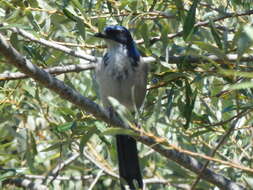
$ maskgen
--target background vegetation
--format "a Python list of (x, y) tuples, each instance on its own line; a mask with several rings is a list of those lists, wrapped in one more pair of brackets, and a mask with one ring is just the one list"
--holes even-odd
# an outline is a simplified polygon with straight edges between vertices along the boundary
[[(143, 0), (104, 1), (80, 0), (0, 0), (0, 33), (27, 59), (41, 68), (60, 67), (56, 77), (88, 98), (100, 104), (93, 75), (92, 67), (79, 73), (85, 68), (62, 71), (69, 65), (87, 65), (87, 61), (78, 56), (54, 47), (59, 44), (77, 51), (83, 50), (86, 54), (101, 57), (105, 49), (103, 42), (93, 37), (94, 33), (102, 30), (107, 25), (116, 24), (123, 25), (131, 30), (142, 56), (156, 58), (150, 65), (148, 92), (141, 115), (141, 125), (144, 131), (168, 142), (171, 147), (197, 159), (213, 171), (249, 189), (253, 189), (252, 166), (253, 153), (252, 148), (252, 122), (253, 95), (251, 79), (253, 67), (252, 49), (253, 35), (253, 2), (249, 0), (204, 0), (200, 1), (179, 0), (175, 1)], [(120, 189), (118, 177), (116, 154), (113, 134), (125, 131), (111, 129), (109, 125), (57, 95), (32, 79), (21, 79), (17, 73), (18, 69), (10, 64), (0, 53), (0, 189), (11, 189), (28, 188), (35, 189)], [(140, 158), (146, 189), (160, 190), (192, 189), (218, 189), (214, 184), (201, 179), (201, 172), (193, 173), (147, 146), (139, 142)], [(35, 39), (48, 40), (44, 44), (26, 36), (16, 29), (21, 29), (33, 35)]]

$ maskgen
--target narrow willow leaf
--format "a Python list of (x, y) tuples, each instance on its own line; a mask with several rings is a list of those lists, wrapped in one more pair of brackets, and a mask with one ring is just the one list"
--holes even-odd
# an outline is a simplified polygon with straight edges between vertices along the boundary
[(178, 11), (179, 17), (181, 21), (183, 20), (185, 16), (184, 13), (184, 6), (182, 0), (178, 0), (174, 1)]
[(94, 134), (98, 132), (98, 129), (96, 127), (92, 127), (85, 135), (83, 135), (80, 141), (79, 149), (81, 154), (83, 154), (83, 149), (86, 144), (88, 141)]
[(34, 155), (37, 155), (38, 153), (37, 148), (36, 141), (32, 132), (30, 132), (30, 146), (32, 150)]
[(2, 182), (2, 181), (7, 179), (8, 178), (15, 176), (17, 172), (16, 171), (15, 169), (2, 170), (1, 168), (0, 178), (0, 182)]
[(253, 73), (251, 72), (244, 72), (232, 70), (219, 69), (219, 73), (220, 73), (227, 76), (233, 76), (242, 77), (249, 78), (253, 78)]
[(252, 45), (252, 41), (250, 37), (244, 32), (242, 32), (238, 39), (237, 44), (237, 52), (239, 56), (241, 56), (250, 49), (251, 45)]
[(197, 94), (197, 90), (196, 89), (193, 93), (190, 85), (187, 80), (186, 82), (186, 88), (185, 86), (186, 92), (186, 101), (184, 109), (184, 116), (186, 120), (186, 124), (185, 122), (184, 127), (187, 129), (188, 128), (192, 118), (192, 115), (194, 107)]
[(82, 37), (83, 40), (87, 39), (86, 38), (85, 24), (84, 23), (82, 19), (78, 18), (77, 21), (77, 26), (78, 32)]
[(213, 130), (208, 129), (206, 130), (204, 130), (198, 131), (191, 135), (190, 138), (194, 138), (202, 135), (211, 131)]
[(203, 42), (199, 41), (194, 41), (193, 43), (197, 45), (203, 50), (208, 51), (208, 52), (213, 54), (222, 59), (225, 60), (227, 59), (226, 55), (223, 51), (216, 47), (208, 43)]
[(218, 32), (215, 27), (213, 21), (211, 20), (209, 24), (209, 27), (210, 25), (212, 35), (217, 45), (220, 49), (223, 49), (223, 45), (222, 44), (221, 39)]
[(165, 80), (168, 81), (174, 80), (180, 78), (185, 78), (186, 80), (187, 76), (185, 73), (175, 72), (169, 72), (171, 73), (166, 73)]
[(68, 122), (66, 123), (65, 123), (56, 127), (56, 131), (59, 132), (63, 132), (71, 129), (76, 127), (76, 122)]
[(148, 47), (150, 42), (149, 33), (148, 34), (149, 29), (148, 31), (148, 25), (145, 23), (143, 23), (141, 27), (141, 34), (144, 40), (145, 46)]
[(253, 88), (253, 82), (241, 82), (243, 83), (234, 84), (236, 85), (232, 85), (228, 88), (231, 90), (237, 90), (242, 89)]
[(78, 18), (72, 10), (68, 8), (65, 8), (62, 10), (65, 16), (66, 16), (73, 21), (77, 21), (78, 19)]
[(32, 25), (33, 25), (35, 31), (40, 31), (41, 29), (38, 23), (37, 24), (37, 20), (36, 20), (31, 12), (31, 11), (27, 12), (26, 13), (27, 17)]
[(106, 130), (102, 133), (100, 134), (103, 135), (124, 135), (137, 136), (137, 134), (133, 132), (133, 131), (129, 129), (115, 128), (110, 128)]
[(194, 28), (195, 21), (196, 9), (197, 5), (199, 1), (200, 0), (194, 0), (192, 5), (184, 21), (183, 28), (183, 37), (185, 41), (192, 32), (193, 32)]
[(83, 12), (83, 8), (79, 1), (80, 0), (72, 0), (70, 1), (74, 4), (75, 8), (77, 8), (82, 12)]
[(174, 93), (174, 85), (170, 90), (166, 91), (167, 95), (167, 106), (165, 107), (167, 107), (166, 111), (168, 118), (170, 115), (173, 107)]
[(39, 152), (46, 152), (51, 151), (57, 149), (58, 149), (62, 146), (68, 143), (66, 142), (60, 142), (56, 143), (50, 146), (49, 147), (42, 150)]

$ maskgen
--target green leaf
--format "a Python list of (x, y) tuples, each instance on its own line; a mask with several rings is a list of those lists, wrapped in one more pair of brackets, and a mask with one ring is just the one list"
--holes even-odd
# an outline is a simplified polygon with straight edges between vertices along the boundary
[(80, 143), (79, 149), (81, 154), (83, 154), (83, 149), (86, 144), (91, 137), (98, 132), (99, 132), (97, 128), (95, 127), (94, 127), (90, 128), (90, 129), (86, 134), (82, 136)]
[(31, 141), (29, 137), (30, 136), (27, 132), (26, 146), (27, 148), (25, 152), (25, 160), (26, 160), (30, 170), (34, 172), (35, 172), (34, 163), (35, 165), (34, 159), (35, 161), (35, 154), (31, 145), (31, 144), (30, 140)]
[(37, 148), (36, 141), (32, 132), (30, 132), (30, 143), (29, 147), (30, 147), (34, 155), (37, 155), (38, 153)]
[(102, 133), (100, 134), (103, 135), (124, 135), (135, 136), (139, 136), (131, 130), (130, 129), (114, 128), (110, 128), (106, 130)]
[(188, 128), (192, 118), (193, 111), (196, 98), (197, 94), (197, 90), (193, 91), (195, 92), (193, 93), (190, 85), (186, 79), (186, 84), (185, 88), (186, 92), (186, 102), (184, 108), (183, 114), (186, 120), (186, 124), (185, 122), (184, 127), (187, 129)]
[(195, 18), (197, 5), (199, 1), (200, 0), (194, 0), (192, 5), (184, 21), (183, 28), (183, 39), (186, 40), (187, 40), (188, 36), (192, 34), (194, 30)]
[(243, 82), (241, 83), (235, 84), (230, 86), (229, 89), (232, 90), (237, 90), (242, 89), (253, 88), (253, 82)]
[(132, 1), (128, 1), (128, 5), (131, 10), (132, 11), (136, 11), (138, 7), (138, 0), (130, 0)]
[(27, 13), (26, 11), (27, 17), (32, 25), (33, 25), (35, 31), (40, 31), (41, 29), (38, 23), (37, 22), (37, 21), (32, 14), (31, 11), (27, 11)]
[(77, 26), (78, 32), (82, 37), (83, 40), (87, 39), (86, 38), (85, 24), (84, 23), (82, 19), (78, 18), (77, 21)]
[(246, 177), (244, 178), (250, 188), (253, 189), (253, 177)]
[(141, 31), (140, 32), (144, 40), (145, 46), (148, 47), (149, 47), (150, 42), (149, 33), (148, 25), (145, 23), (143, 23), (141, 27)]
[(220, 39), (218, 31), (216, 29), (212, 20), (210, 20), (209, 25), (210, 26), (212, 35), (217, 45), (220, 49), (223, 49), (223, 46), (221, 42), (221, 39)]
[(78, 17), (76, 15), (73, 10), (68, 7), (66, 8), (65, 8), (62, 10), (65, 16), (66, 16), (73, 21), (78, 21)]
[(79, 1), (80, 0), (72, 0), (70, 1), (74, 4), (75, 8), (77, 8), (82, 12), (83, 12), (83, 8)]
[(58, 149), (64, 145), (68, 144), (66, 143), (68, 142), (60, 142), (56, 143), (50, 146), (49, 147), (42, 150), (39, 152), (46, 152), (51, 151), (57, 149)]
[(249, 25), (244, 26), (244, 30), (245, 32), (251, 40), (252, 42), (253, 40), (253, 34), (252, 36), (253, 32), (253, 28), (251, 24), (247, 24)]
[(167, 73), (166, 74), (166, 75), (164, 79), (167, 81), (172, 81), (180, 78), (184, 78), (187, 79), (187, 74), (180, 72), (169, 72)]
[(231, 70), (219, 69), (219, 73), (220, 73), (227, 76), (241, 77), (248, 78), (253, 78), (253, 73), (251, 72), (244, 72), (233, 70)]
[(196, 132), (191, 135), (190, 134), (190, 138), (194, 138), (202, 135), (211, 131), (210, 129), (206, 129), (208, 130), (204, 130), (198, 131)]
[(65, 106), (66, 107), (60, 106), (57, 108), (57, 111), (61, 114), (68, 116), (75, 116), (76, 113), (75, 110), (72, 109), (72, 108)]
[(9, 29), (15, 27), (22, 29), (31, 30), (31, 27), (22, 25), (23, 24), (9, 24), (5, 26), (0, 26), (0, 30), (4, 30)]
[(208, 52), (213, 54), (220, 58), (220, 59), (227, 60), (227, 56), (226, 55), (223, 51), (216, 47), (208, 43), (203, 42), (199, 41), (193, 41), (193, 43), (197, 45), (203, 50), (208, 51)]
[(99, 31), (103, 31), (104, 28), (106, 24), (106, 18), (100, 18), (97, 20), (98, 24), (98, 29)]
[(167, 97), (167, 102), (166, 111), (168, 118), (170, 115), (173, 107), (174, 93), (174, 87), (173, 85), (171, 89), (166, 91)]
[(250, 37), (244, 32), (242, 32), (237, 42), (237, 52), (239, 56), (242, 56), (245, 52), (249, 51), (250, 48), (252, 44), (252, 41)]
[(21, 49), (20, 40), (18, 38), (18, 34), (16, 33), (12, 33), (10, 39), (10, 41), (13, 47), (18, 50), (20, 51)]
[(230, 112), (234, 110), (236, 110), (236, 106), (234, 105), (229, 105), (223, 109), (222, 112), (223, 113)]
[(1, 182), (7, 179), (16, 175), (17, 173), (15, 169), (1, 169), (0, 172), (0, 182)]
[(62, 133), (60, 132), (64, 132), (71, 129), (71, 128), (75, 128), (77, 124), (76, 122), (68, 122), (66, 123), (65, 123), (56, 127), (55, 129), (56, 131)]
[(30, 95), (34, 98), (36, 94), (36, 88), (33, 86), (27, 85), (23, 85), (23, 89)]
[(184, 12), (184, 8), (183, 1), (181, 0), (177, 0), (173, 2), (176, 4), (176, 5), (180, 20), (182, 21), (184, 18), (185, 17)]
[(161, 35), (161, 39), (163, 43), (163, 46), (166, 47), (168, 46), (169, 38), (168, 37), (169, 29), (169, 25), (167, 24), (162, 27)]

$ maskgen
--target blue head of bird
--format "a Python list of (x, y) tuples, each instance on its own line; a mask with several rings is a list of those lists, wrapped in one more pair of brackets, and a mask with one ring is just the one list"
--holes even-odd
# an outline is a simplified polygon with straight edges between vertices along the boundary
[(106, 40), (107, 41), (107, 45), (108, 47), (120, 45), (126, 47), (128, 51), (129, 56), (135, 60), (135, 61), (139, 61), (140, 59), (140, 54), (135, 45), (135, 43), (133, 39), (129, 30), (122, 26), (116, 25), (106, 26), (103, 32), (96, 33), (95, 36), (96, 37), (102, 38)]

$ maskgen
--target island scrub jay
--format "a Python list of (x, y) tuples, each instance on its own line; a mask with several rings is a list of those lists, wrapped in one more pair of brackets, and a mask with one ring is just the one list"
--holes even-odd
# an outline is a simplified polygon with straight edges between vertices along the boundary
[[(104, 56), (101, 64), (98, 64), (96, 71), (96, 76), (99, 87), (100, 96), (105, 107), (110, 107), (108, 97), (112, 97), (118, 100), (123, 105), (131, 111), (135, 111), (135, 107), (138, 108), (142, 105), (146, 92), (147, 75), (148, 69), (147, 65), (141, 61), (141, 56), (137, 49), (130, 33), (125, 27), (116, 25), (106, 27), (103, 32), (94, 35), (97, 37), (105, 39), (107, 47), (107, 52)], [(126, 135), (117, 135), (116, 137), (120, 177), (126, 181), (131, 190), (135, 190), (134, 184), (134, 180), (138, 181), (139, 188), (143, 188), (142, 176), (140, 170), (136, 142), (134, 138)], [(125, 189), (121, 182), (121, 190)]]

